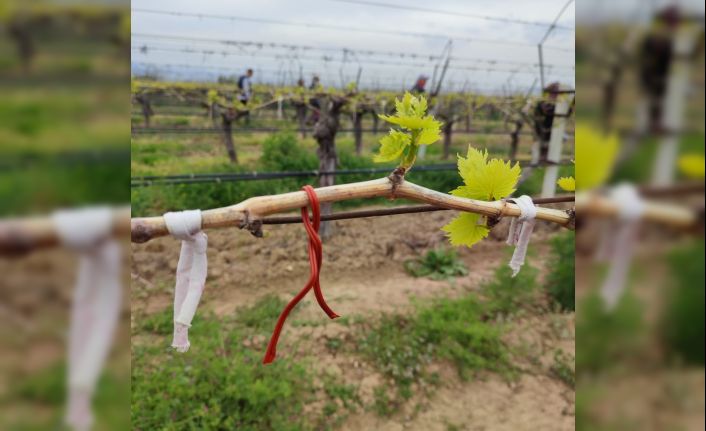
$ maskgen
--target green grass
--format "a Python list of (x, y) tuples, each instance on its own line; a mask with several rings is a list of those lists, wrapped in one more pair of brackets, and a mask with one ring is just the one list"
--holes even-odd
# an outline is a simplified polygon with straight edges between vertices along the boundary
[[(647, 182), (651, 178), (654, 162), (659, 144), (658, 140), (654, 138), (649, 138), (639, 144), (637, 150), (616, 169), (610, 183), (617, 183), (622, 181), (626, 181), (636, 183), (642, 183)], [(679, 154), (704, 153), (704, 138), (703, 134), (690, 134), (682, 137), (680, 141), (679, 150)], [(677, 178), (683, 178), (683, 175), (677, 171)]]
[(489, 318), (494, 318), (498, 316), (505, 317), (522, 312), (526, 309), (533, 307), (538, 303), (537, 290), (537, 280), (538, 270), (526, 262), (516, 276), (512, 278), (512, 271), (508, 265), (504, 264), (497, 268), (492, 279), (484, 284), (481, 289), (481, 293), (486, 300), (484, 307), (484, 317)]
[(575, 357), (560, 350), (556, 350), (554, 356), (554, 361), (551, 367), (552, 374), (571, 388), (575, 388), (576, 384), (575, 368)]
[[(275, 296), (267, 295), (250, 307), (243, 307), (238, 309), (235, 314), (235, 319), (237, 323), (245, 327), (258, 332), (270, 332), (284, 307), (287, 305), (287, 302)], [(292, 318), (294, 317), (299, 307), (296, 307), (289, 316)]]
[(582, 300), (577, 310), (576, 339), (580, 340), (576, 349), (576, 368), (581, 373), (591, 373), (605, 371), (633, 356), (642, 343), (645, 330), (643, 322), (643, 310), (638, 300), (627, 290), (614, 310), (610, 311), (606, 309), (603, 299), (596, 293), (592, 293)]
[(560, 307), (563, 311), (575, 311), (575, 260), (574, 256), (575, 246), (575, 233), (571, 231), (560, 234), (552, 239), (552, 252), (550, 260), (550, 272), (545, 283), (547, 292)]
[[(27, 403), (34, 406), (51, 409), (51, 414), (44, 420), (41, 416), (24, 418), (21, 423), (10, 425), (0, 420), (0, 426), (8, 426), (17, 430), (52, 429), (62, 423), (63, 415), (66, 401), (66, 366), (64, 361), (58, 361), (52, 365), (38, 372), (24, 377), (13, 386), (10, 396), (16, 402)], [(119, 377), (109, 366), (99, 380), (93, 404), (95, 411), (97, 429), (114, 430), (122, 430), (130, 428), (130, 422), (128, 414), (130, 406), (130, 385), (129, 380)]]
[(414, 277), (427, 277), (436, 280), (447, 280), (459, 276), (464, 276), (468, 274), (468, 270), (464, 263), (460, 261), (455, 250), (443, 248), (436, 249), (427, 251), (422, 257), (404, 262), (404, 267), (407, 272)]
[[(30, 213), (46, 213), (60, 207), (71, 207), (89, 204), (126, 204), (130, 197), (126, 186), (130, 173), (129, 133), (124, 124), (125, 87), (120, 85), (87, 85), (80, 88), (65, 88), (60, 84), (34, 86), (21, 85), (1, 90), (3, 96), (0, 102), (0, 196), (3, 202), (0, 215), (22, 215)], [(67, 153), (98, 154), (98, 157), (65, 157)]]
[(437, 299), (423, 307), (419, 307), (413, 315), (383, 315), (357, 342), (360, 353), (394, 384), (376, 395), (377, 412), (386, 415), (394, 411), (416, 391), (422, 391), (437, 378), (427, 368), (435, 360), (448, 360), (454, 364), (460, 376), (466, 380), (478, 371), (490, 371), (506, 373), (511, 369), (508, 350), (501, 340), (501, 329), (481, 319), (484, 305), (472, 295), (461, 299)]
[[(144, 319), (137, 332), (149, 332), (160, 336), (162, 347), (139, 345), (133, 347), (132, 386), (132, 429), (153, 429), (176, 430), (188, 429), (211, 430), (229, 429), (248, 430), (330, 430), (361, 405), (357, 387), (340, 381), (338, 377), (329, 374), (315, 375), (308, 358), (280, 358), (266, 367), (261, 364), (264, 349), (244, 347), (243, 340), (270, 330), (285, 302), (273, 296), (267, 296), (252, 306), (239, 309), (233, 317), (219, 318), (203, 313), (194, 322), (190, 332), (192, 346), (188, 353), (180, 354), (168, 350), (172, 324), (172, 310), (166, 310)], [(322, 401), (321, 409), (307, 410), (306, 404), (316, 399)]]
[(671, 282), (666, 291), (665, 311), (662, 319), (660, 331), (663, 343), (667, 349), (670, 356), (688, 364), (704, 366), (705, 357), (705, 324), (704, 263), (704, 240), (701, 238), (686, 246), (678, 249), (671, 253), (668, 260), (671, 268)]
[(496, 316), (511, 314), (533, 303), (536, 270), (527, 264), (516, 278), (510, 277), (509, 269), (504, 265), (497, 270), (495, 279), (484, 285), (480, 295), (468, 294), (460, 298), (437, 298), (417, 304), (415, 311), (411, 315), (395, 314), (386, 314), (370, 324), (363, 324), (364, 330), (356, 344), (359, 351), (382, 374), (394, 385), (382, 387), (375, 391), (374, 409), (379, 415), (388, 416), (392, 414), (416, 392), (431, 391), (439, 377), (429, 370), (429, 365), (436, 361), (450, 361), (462, 379), (468, 379), (480, 372), (495, 372), (509, 378), (515, 373), (510, 361), (510, 351), (501, 339), (503, 327), (496, 323)]

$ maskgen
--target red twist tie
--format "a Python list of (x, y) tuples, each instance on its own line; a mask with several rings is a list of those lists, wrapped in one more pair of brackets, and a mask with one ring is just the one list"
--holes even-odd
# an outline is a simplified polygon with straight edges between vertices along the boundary
[(328, 305), (325, 300), (320, 286), (319, 277), (320, 271), (322, 264), (322, 242), (318, 234), (320, 223), (320, 207), (317, 195), (311, 186), (307, 185), (302, 188), (307, 194), (312, 210), (312, 214), (313, 224), (309, 216), (307, 206), (301, 208), (302, 221), (309, 238), (309, 245), (308, 250), (310, 265), (310, 277), (302, 290), (289, 302), (280, 315), (267, 348), (265, 356), (263, 360), (263, 364), (269, 364), (276, 358), (276, 348), (278, 340), (285, 322), (289, 314), (294, 308), (309, 291), (313, 287), (316, 299), (322, 310), (332, 319), (339, 317)]

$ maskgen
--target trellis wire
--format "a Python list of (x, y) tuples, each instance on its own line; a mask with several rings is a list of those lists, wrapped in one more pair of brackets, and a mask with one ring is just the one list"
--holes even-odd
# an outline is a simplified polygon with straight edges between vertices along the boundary
[[(135, 177), (131, 179), (131, 187), (147, 187), (155, 185), (172, 185), (202, 183), (213, 183), (258, 180), (267, 180), (302, 177), (317, 177), (321, 175), (352, 175), (390, 173), (390, 167), (378, 168), (347, 169), (329, 172), (315, 170), (303, 171), (259, 172), (206, 174), (186, 174), (159, 176), (147, 176)], [(415, 167), (413, 172), (452, 171), (457, 170), (457, 164), (453, 163), (448, 164), (424, 165)], [(520, 162), (523, 167), (538, 167), (552, 165), (568, 165), (572, 163), (569, 159), (558, 163), (549, 162), (531, 163), (524, 163)]]

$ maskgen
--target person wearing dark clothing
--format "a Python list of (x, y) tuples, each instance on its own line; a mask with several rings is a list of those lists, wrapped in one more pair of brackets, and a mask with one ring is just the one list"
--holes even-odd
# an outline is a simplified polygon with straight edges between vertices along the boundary
[[(309, 104), (313, 109), (311, 110), (311, 114), (307, 122), (310, 126), (318, 122), (319, 116), (320, 103), (318, 99), (313, 95), (309, 100)], [(319, 91), (321, 88), (320, 78), (316, 75), (314, 75), (311, 83), (309, 89), (315, 92)]]
[(411, 90), (411, 93), (416, 94), (421, 94), (425, 93), (425, 86), (428, 79), (425, 75), (421, 75), (417, 80)]
[(237, 98), (242, 103), (243, 107), (246, 111), (243, 115), (242, 116), (246, 125), (250, 125), (250, 113), (246, 110), (248, 110), (247, 106), (252, 97), (252, 88), (251, 79), (253, 75), (253, 69), (248, 69), (245, 74), (240, 76), (237, 83), (239, 92)]
[(253, 75), (253, 69), (248, 69), (245, 74), (240, 76), (238, 80), (238, 88), (239, 90), (238, 99), (243, 105), (247, 105), (249, 101), (252, 97), (252, 88), (251, 79)]
[(559, 83), (553, 83), (545, 88), (545, 98), (536, 103), (532, 116), (533, 120), (535, 133), (539, 142), (539, 161), (545, 161), (548, 155), (549, 145), (555, 112), (556, 99), (559, 88)]
[(644, 38), (639, 48), (638, 59), (639, 80), (641, 89), (647, 98), (648, 104), (648, 115), (649, 123), (651, 131), (658, 131), (661, 127), (664, 98), (666, 94), (669, 75), (673, 57), (673, 36), (675, 29), (679, 22), (679, 10), (673, 7), (668, 7), (656, 16), (651, 30)]

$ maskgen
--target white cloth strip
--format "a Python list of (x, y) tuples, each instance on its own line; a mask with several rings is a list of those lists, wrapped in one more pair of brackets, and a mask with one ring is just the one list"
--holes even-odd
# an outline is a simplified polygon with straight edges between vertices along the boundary
[(524, 195), (513, 200), (520, 209), (521, 215), (511, 223), (510, 229), (507, 241), (508, 245), (516, 245), (511, 259), (509, 265), (512, 270), (512, 277), (516, 276), (524, 264), (530, 237), (534, 228), (537, 211), (531, 197)]
[(618, 207), (618, 217), (617, 232), (613, 232), (612, 257), (608, 274), (601, 288), (601, 295), (608, 310), (613, 310), (617, 305), (624, 292), (636, 241), (640, 219), (646, 206), (637, 189), (634, 185), (623, 183), (612, 188), (609, 192), (611, 198)]
[(119, 319), (122, 291), (120, 279), (121, 265), (121, 251), (118, 242), (110, 238), (113, 223), (112, 210), (106, 206), (76, 210), (58, 211), (51, 216), (61, 243), (79, 254), (79, 267), (76, 285), (74, 289), (68, 345), (68, 401), (65, 422), (71, 429), (81, 431), (90, 429), (93, 422), (91, 403), (96, 384), (111, 346), (114, 333)]
[(207, 275), (207, 236), (201, 229), (201, 210), (192, 210), (188, 211), (164, 213), (164, 219), (168, 230), (174, 237), (182, 241), (179, 261), (177, 265), (174, 301), (174, 327), (172, 347), (182, 353), (188, 351), (190, 344), (188, 337), (188, 330), (195, 314), (204, 288)]

